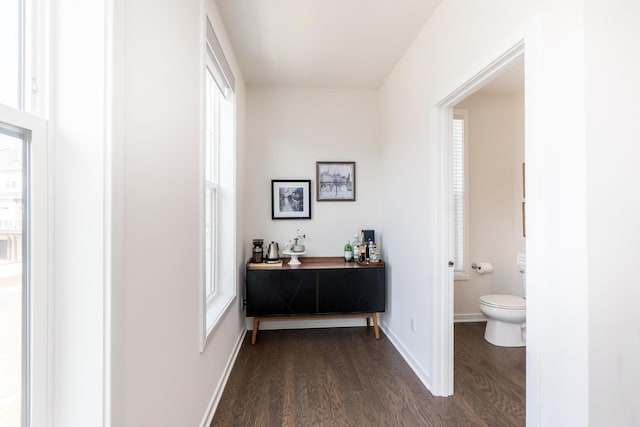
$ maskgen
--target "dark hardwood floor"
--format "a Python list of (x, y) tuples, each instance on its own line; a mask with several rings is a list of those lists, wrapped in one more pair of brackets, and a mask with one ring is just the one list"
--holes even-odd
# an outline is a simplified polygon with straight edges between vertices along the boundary
[(260, 331), (256, 346), (250, 346), (250, 333), (246, 336), (211, 425), (216, 426), (503, 426), (525, 426), (525, 348), (497, 348), (483, 340), (484, 323), (455, 324), (455, 392), (453, 398), (433, 397), (384, 335), (376, 342), (372, 329), (350, 328)]

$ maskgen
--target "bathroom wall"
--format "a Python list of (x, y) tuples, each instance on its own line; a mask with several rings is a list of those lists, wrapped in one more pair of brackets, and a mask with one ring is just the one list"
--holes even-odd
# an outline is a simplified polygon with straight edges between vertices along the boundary
[(479, 296), (495, 293), (523, 296), (522, 276), (516, 263), (518, 252), (525, 252), (525, 240), (522, 234), (521, 202), (522, 198), (522, 164), (524, 160), (524, 93), (520, 91), (512, 94), (502, 95), (474, 94), (456, 107), (468, 110), (468, 182), (469, 224), (468, 257), (469, 263), (487, 261), (493, 264), (494, 272), (481, 275), (470, 269), (467, 280), (455, 281), (454, 312), (456, 321), (475, 321), (483, 318), (478, 306)]

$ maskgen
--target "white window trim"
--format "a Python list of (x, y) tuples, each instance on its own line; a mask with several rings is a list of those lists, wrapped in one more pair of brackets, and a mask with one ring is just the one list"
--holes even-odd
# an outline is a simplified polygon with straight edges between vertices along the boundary
[[(201, 230), (200, 237), (201, 257), (200, 316), (201, 341), (200, 352), (204, 351), (210, 338), (234, 303), (237, 295), (236, 236), (236, 196), (235, 173), (236, 150), (235, 146), (236, 126), (235, 80), (209, 19), (205, 16), (201, 33), (203, 49), (201, 55), (202, 72), (201, 85), (201, 145), (201, 181), (200, 223)], [(216, 265), (215, 272), (217, 284), (215, 292), (209, 297), (207, 295), (205, 255), (205, 212), (206, 158), (206, 133), (205, 126), (206, 98), (205, 93), (207, 68), (209, 69), (224, 98), (230, 101), (233, 107), (231, 120), (232, 126), (230, 138), (232, 142), (231, 153), (233, 170), (230, 179), (222, 179), (221, 172), (223, 165), (219, 161), (218, 180), (216, 190), (216, 236)], [(221, 218), (225, 219), (224, 230), (220, 225)], [(219, 156), (223, 149), (217, 146), (217, 153)]]
[[(462, 271), (454, 271), (454, 281), (465, 281), (470, 279), (469, 243), (469, 175), (468, 171), (469, 133), (469, 127), (468, 110), (464, 109), (455, 109), (453, 112), (453, 119), (464, 119), (463, 163), (464, 185), (463, 202), (464, 206), (463, 219), (463, 228), (464, 232), (463, 241), (463, 253), (464, 265)], [(454, 213), (452, 208), (452, 225), (454, 220)]]

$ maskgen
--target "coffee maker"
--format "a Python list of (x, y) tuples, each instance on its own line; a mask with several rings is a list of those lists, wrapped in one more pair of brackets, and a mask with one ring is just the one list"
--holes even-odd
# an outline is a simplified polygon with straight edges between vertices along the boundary
[(264, 254), (263, 247), (263, 239), (253, 239), (253, 245), (251, 262), (254, 263), (262, 263)]

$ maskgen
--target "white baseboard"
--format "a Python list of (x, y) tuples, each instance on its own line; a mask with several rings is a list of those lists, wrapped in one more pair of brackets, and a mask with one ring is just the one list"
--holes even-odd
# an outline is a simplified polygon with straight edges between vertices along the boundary
[[(260, 323), (259, 330), (300, 329), (324, 328), (347, 327), (352, 327), (365, 326), (366, 322), (364, 318), (361, 319), (357, 318), (353, 319), (329, 319), (307, 320), (289, 320), (277, 321), (261, 320)], [(247, 318), (246, 323), (246, 330), (253, 330), (253, 318)]]
[(430, 374), (416, 359), (412, 354), (402, 343), (399, 339), (388, 327), (385, 323), (380, 323), (379, 325), (389, 340), (414, 372), (427, 389), (431, 391), (432, 387), (430, 383)]
[(214, 415), (223, 393), (227, 382), (243, 342), (247, 330), (244, 327), (237, 340), (232, 354), (225, 368), (222, 376), (215, 389), (200, 427), (208, 427), (211, 425)]
[(487, 318), (481, 313), (461, 313), (459, 314), (454, 314), (454, 323), (477, 322), (486, 322)]

